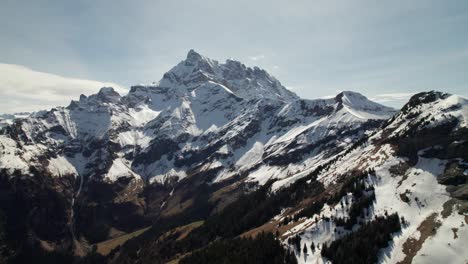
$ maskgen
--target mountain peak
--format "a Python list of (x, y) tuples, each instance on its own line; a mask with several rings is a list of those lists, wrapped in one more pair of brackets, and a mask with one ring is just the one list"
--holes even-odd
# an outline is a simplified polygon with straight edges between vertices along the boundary
[(100, 95), (111, 96), (119, 96), (121, 95), (117, 92), (115, 90), (113, 87), (103, 87), (99, 90), (98, 94)]
[(354, 115), (360, 117), (367, 116), (371, 115), (383, 119), (387, 118), (392, 115), (397, 111), (390, 107), (385, 106), (370, 100), (368, 98), (357, 92), (349, 91), (342, 91), (334, 98), (341, 108), (343, 107), (349, 111)]
[(357, 92), (349, 91), (343, 91), (336, 95), (335, 99), (338, 103), (343, 104), (349, 106), (357, 106), (368, 103), (369, 102), (368, 98)]
[(186, 60), (181, 62), (164, 75), (158, 85), (162, 87), (174, 89), (184, 92), (188, 91), (190, 92), (204, 85), (208, 85), (211, 87), (215, 84), (221, 85), (229, 90), (237, 96), (249, 100), (254, 99), (267, 98), (288, 101), (299, 99), (294, 93), (288, 90), (276, 79), (264, 70), (257, 67), (248, 67), (238, 61), (229, 59), (223, 64), (202, 55), (192, 49), (188, 52)]
[(184, 66), (193, 67), (195, 68), (192, 70), (199, 70), (204, 72), (208, 72), (212, 73), (213, 64), (216, 62), (204, 56), (192, 49), (187, 53), (187, 56), (183, 63)]
[(439, 99), (444, 99), (451, 95), (449, 94), (436, 91), (432, 90), (434, 91), (424, 92), (423, 92), (413, 95), (410, 99), (408, 103), (410, 105), (416, 105), (433, 102)]
[(193, 49), (192, 50), (191, 48), (187, 54), (187, 58), (185, 59), (192, 61), (194, 60), (198, 60), (203, 58), (204, 57)]
[(113, 87), (102, 87), (98, 92), (97, 94), (93, 94), (88, 96), (81, 94), (79, 98), (79, 101), (73, 101), (73, 99), (68, 107), (69, 108), (73, 108), (77, 106), (77, 104), (82, 104), (111, 103), (115, 103), (119, 102), (122, 97), (121, 96)]
[(114, 102), (119, 101), (121, 97), (119, 93), (114, 90), (114, 88), (110, 87), (102, 87), (99, 91), (97, 95), (97, 97), (101, 100), (105, 102)]

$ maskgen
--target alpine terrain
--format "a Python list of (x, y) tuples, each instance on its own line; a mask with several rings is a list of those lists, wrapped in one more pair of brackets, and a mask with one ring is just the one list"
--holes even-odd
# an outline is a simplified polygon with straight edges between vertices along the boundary
[(468, 263), (468, 100), (459, 96), (433, 91), (416, 94), (399, 111), (376, 103), (356, 92), (344, 91), (329, 99), (303, 100), (264, 70), (231, 59), (222, 64), (190, 50), (186, 59), (168, 71), (158, 83), (133, 86), (125, 96), (105, 86), (95, 94), (78, 98), (65, 107), (0, 118), (0, 263), (353, 263)]

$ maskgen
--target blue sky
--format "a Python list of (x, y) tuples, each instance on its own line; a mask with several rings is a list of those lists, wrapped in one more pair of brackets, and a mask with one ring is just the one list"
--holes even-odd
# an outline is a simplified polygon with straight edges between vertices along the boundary
[[(69, 78), (93, 80), (95, 87), (86, 82), (79, 87), (63, 83), (63, 87), (48, 89), (21, 75), (23, 89), (16, 89), (13, 74), (0, 73), (0, 113), (47, 106), (68, 101), (82, 92), (88, 93), (104, 82), (110, 82), (124, 89), (134, 84), (158, 81), (166, 71), (183, 59), (191, 48), (208, 57), (222, 61), (228, 58), (234, 58), (250, 66), (256, 65), (266, 69), (286, 86), (305, 98), (315, 98), (333, 95), (342, 90), (354, 90), (385, 104), (398, 107), (413, 93), (432, 89), (468, 96), (468, 0), (447, 0), (341, 1), (274, 1), (229, 1), (215, 0), (193, 1), (126, 1), (110, 0), (90, 1), (40, 1), (2, 0), (0, 4), (0, 61), (4, 68), (23, 66), (33, 70)], [(51, 91), (51, 95), (41, 101), (29, 106), (35, 95), (44, 95), (44, 90)]]

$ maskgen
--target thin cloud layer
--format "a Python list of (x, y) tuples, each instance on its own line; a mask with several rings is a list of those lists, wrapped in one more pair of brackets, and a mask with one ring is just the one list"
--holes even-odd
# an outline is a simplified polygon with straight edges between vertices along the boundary
[(249, 59), (253, 61), (257, 61), (260, 60), (265, 59), (265, 55), (263, 54), (258, 54), (260, 55), (250, 56)]
[(389, 103), (389, 102), (393, 103), (397, 102), (398, 103), (402, 101), (406, 102), (412, 96), (417, 93), (412, 92), (414, 93), (389, 93), (377, 95), (371, 98), (373, 101), (381, 103)]
[(82, 94), (89, 95), (97, 92), (102, 87), (114, 87), (115, 90), (122, 94), (126, 94), (126, 89), (116, 84), (97, 81), (63, 77), (58, 75), (40, 72), (19, 65), (7, 64), (0, 64), (0, 113), (11, 113), (29, 111), (35, 111), (43, 109), (49, 109), (56, 106), (61, 106), (68, 105), (71, 99), (76, 99)]

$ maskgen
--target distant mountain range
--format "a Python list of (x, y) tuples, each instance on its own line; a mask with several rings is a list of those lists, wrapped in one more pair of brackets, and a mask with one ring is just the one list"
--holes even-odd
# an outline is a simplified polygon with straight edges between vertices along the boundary
[(325, 263), (329, 261), (336, 263), (466, 263), (468, 259), (468, 202), (468, 101), (462, 97), (433, 91), (415, 94), (400, 111), (378, 104), (355, 92), (341, 92), (332, 99), (302, 100), (264, 70), (232, 60), (220, 63), (190, 50), (186, 59), (166, 73), (159, 83), (133, 86), (127, 95), (121, 95), (112, 88), (104, 87), (97, 94), (81, 97), (67, 106), (39, 112), (0, 116), (0, 262), (20, 263), (34, 258), (37, 262), (114, 263), (235, 263), (240, 262), (263, 263)]
[(3, 127), (10, 125), (14, 122), (15, 119), (24, 118), (28, 117), (31, 113), (27, 112), (18, 112), (20, 113), (8, 114), (0, 114), (0, 128)]

